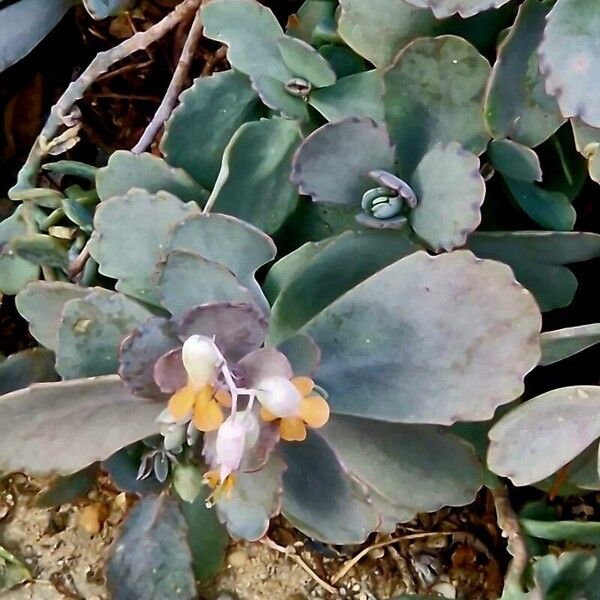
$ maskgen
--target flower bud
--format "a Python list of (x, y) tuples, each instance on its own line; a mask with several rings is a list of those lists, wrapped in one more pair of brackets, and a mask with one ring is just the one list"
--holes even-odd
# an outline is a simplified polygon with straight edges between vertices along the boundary
[(182, 350), (182, 358), (183, 364), (188, 376), (190, 385), (196, 390), (200, 390), (207, 385), (213, 384), (216, 379), (218, 370), (217, 368), (220, 358), (219, 353), (214, 342), (211, 338), (200, 335), (192, 335), (184, 342)]
[(230, 417), (222, 423), (217, 432), (215, 451), (215, 461), (219, 468), (221, 481), (224, 481), (229, 474), (238, 469), (242, 460), (246, 446), (246, 429), (243, 422), (234, 417)]
[(290, 380), (281, 376), (272, 376), (264, 379), (259, 383), (257, 391), (257, 397), (263, 407), (273, 415), (277, 417), (292, 417), (297, 415), (299, 410), (300, 404), (302, 398), (300, 393)]

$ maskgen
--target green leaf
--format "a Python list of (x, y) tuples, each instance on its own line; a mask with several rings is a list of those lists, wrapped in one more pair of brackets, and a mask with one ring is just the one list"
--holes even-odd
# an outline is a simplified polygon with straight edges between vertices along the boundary
[(599, 90), (599, 82), (595, 66), (599, 56), (597, 42), (600, 25), (600, 15), (595, 4), (587, 0), (558, 0), (548, 15), (543, 38), (539, 47), (540, 70), (544, 76), (546, 92), (550, 95), (556, 97), (561, 113), (564, 117), (578, 117), (585, 123), (593, 127), (600, 127), (600, 107), (597, 101)]
[(117, 15), (130, 9), (134, 3), (134, 0), (83, 0), (83, 4), (89, 13), (94, 19), (98, 20)]
[(411, 179), (411, 184), (418, 200), (416, 208), (410, 213), (410, 222), (416, 234), (436, 251), (444, 250), (449, 251), (456, 247), (464, 245), (468, 235), (478, 227), (481, 221), (481, 206), (484, 200), (486, 188), (484, 180), (479, 172), (479, 159), (473, 154), (465, 150), (456, 142), (445, 145), (439, 143), (432, 147), (419, 163)]
[(335, 73), (338, 79), (363, 72), (367, 70), (367, 62), (359, 55), (347, 46), (342, 46), (335, 44), (325, 44), (319, 48), (319, 52), (327, 61)]
[(549, 7), (536, 0), (528, 0), (520, 6), (515, 23), (498, 49), (497, 60), (493, 68), (485, 99), (485, 113), (486, 123), (494, 138), (509, 138), (530, 147), (535, 147), (550, 137), (561, 125), (565, 120), (560, 114), (556, 100), (546, 94), (543, 78), (539, 71), (539, 63), (537, 49), (542, 39)]
[(336, 121), (348, 117), (367, 117), (382, 123), (384, 119), (383, 94), (383, 81), (381, 71), (371, 70), (349, 75), (338, 80), (333, 86), (313, 90), (309, 97), (309, 103), (316, 109), (329, 121)]
[(242, 539), (250, 541), (257, 541), (267, 533), (270, 519), (280, 513), (281, 504), (282, 482), (282, 475), (285, 470), (285, 463), (273, 452), (265, 466), (254, 472), (241, 472), (237, 474), (235, 484), (230, 497), (220, 497), (216, 504), (216, 509), (220, 520), (225, 524), (230, 535), (235, 539)]
[(299, 77), (308, 81), (316, 88), (320, 88), (333, 85), (336, 81), (336, 77), (335, 73), (325, 59), (308, 43), (289, 36), (281, 36), (277, 42), (283, 61), (295, 77)]
[(233, 68), (254, 77), (266, 75), (284, 82), (290, 79), (293, 75), (285, 64), (280, 54), (278, 42), (283, 35), (283, 31), (270, 9), (262, 6), (254, 0), (213, 0), (202, 7), (201, 12), (205, 36), (228, 45), (228, 59)]
[(6, 592), (31, 579), (31, 575), (27, 567), (14, 556), (0, 545), (0, 593)]
[(600, 235), (580, 232), (553, 232), (523, 231), (514, 232), (476, 233), (469, 237), (467, 245), (477, 256), (501, 261), (511, 266), (518, 281), (533, 293), (542, 311), (547, 311), (568, 306), (573, 299), (577, 288), (577, 279), (564, 265), (588, 260), (600, 256)]
[(56, 351), (56, 368), (58, 373), (66, 379), (104, 375), (116, 372), (118, 367), (118, 359), (117, 355), (120, 342), (134, 327), (149, 319), (152, 315), (146, 308), (122, 294), (100, 289), (90, 292), (85, 298), (74, 299), (67, 302), (64, 307), (58, 332), (58, 343)]
[(125, 521), (121, 535), (113, 546), (109, 555), (106, 568), (107, 583), (111, 596), (115, 600), (131, 600), (135, 598), (154, 599), (165, 598), (187, 600), (192, 600), (197, 597), (192, 561), (192, 555), (187, 541), (188, 527), (176, 501), (165, 494), (158, 496), (146, 496), (133, 509)]
[(288, 360), (292, 368), (293, 372), (296, 376), (312, 376), (316, 370), (320, 361), (320, 350), (313, 340), (308, 336), (304, 334), (297, 334), (281, 343), (277, 348)]
[(273, 286), (273, 278), (278, 279), (280, 288), (272, 308), (268, 343), (275, 345), (290, 337), (335, 300), (384, 267), (418, 249), (405, 234), (395, 232), (366, 231), (362, 232), (347, 232), (323, 243), (305, 245), (273, 267), (274, 275), (269, 275)]
[(366, 485), (390, 505), (394, 523), (408, 521), (418, 513), (435, 511), (444, 506), (461, 506), (472, 502), (482, 483), (482, 469), (470, 445), (449, 433), (434, 426), (393, 424), (333, 414), (326, 426), (316, 433), (323, 437), (352, 476)]
[(69, 264), (68, 251), (68, 244), (64, 241), (51, 236), (38, 233), (33, 233), (12, 238), (10, 245), (15, 254), (20, 258), (36, 265), (42, 265), (59, 268), (63, 270), (67, 270)]
[(286, 33), (309, 43), (313, 42), (315, 28), (325, 22), (333, 22), (336, 5), (329, 0), (306, 0), (299, 9), (296, 14), (289, 16)]
[(97, 461), (104, 460), (121, 448), (137, 440), (158, 433), (159, 429), (156, 418), (161, 409), (160, 405), (136, 398), (125, 387), (117, 375), (85, 379), (36, 384), (24, 390), (16, 391), (0, 397), (0, 469), (7, 472), (24, 471), (32, 474), (73, 473)]
[(119, 450), (102, 462), (102, 469), (107, 472), (113, 482), (119, 490), (129, 493), (143, 496), (150, 493), (159, 493), (167, 484), (159, 482), (155, 477), (149, 477), (141, 480), (137, 478), (143, 454), (149, 449), (146, 445), (140, 442), (137, 442)]
[(188, 528), (188, 541), (192, 554), (195, 577), (202, 582), (208, 582), (219, 573), (224, 564), (226, 550), (229, 544), (229, 536), (226, 529), (219, 521), (215, 510), (207, 508), (205, 494), (200, 494), (193, 503), (184, 502), (180, 503), (180, 509), (186, 521)]
[(191, 87), (183, 92), (180, 97), (180, 102), (165, 125), (165, 132), (160, 143), (160, 148), (169, 164), (182, 168), (206, 189), (212, 189), (218, 175), (224, 150), (235, 131), (245, 122), (258, 119), (262, 112), (260, 102), (247, 76), (233, 70), (229, 70), (206, 77), (197, 78)]
[(373, 0), (367, 3), (361, 0), (340, 0), (341, 12), (338, 25), (338, 33), (349, 46), (376, 66), (382, 68), (390, 65), (400, 50), (416, 38), (435, 34), (440, 27), (436, 18), (429, 11), (416, 9), (407, 2), (394, 0)]
[(0, 292), (10, 295), (17, 294), (28, 282), (37, 280), (40, 271), (39, 266), (16, 255), (10, 243), (13, 238), (27, 233), (27, 226), (25, 220), (25, 207), (20, 205), (11, 216), (0, 222)]
[(30, 332), (39, 343), (52, 350), (56, 350), (58, 343), (58, 332), (62, 312), (66, 303), (71, 300), (84, 297), (90, 293), (91, 289), (65, 282), (34, 281), (30, 283), (20, 291), (15, 300), (18, 311), (29, 323)]
[(433, 257), (422, 251), (418, 251), (386, 267), (343, 295), (312, 319), (301, 331), (310, 335), (321, 349), (322, 359), (315, 380), (330, 393), (329, 402), (334, 413), (405, 423), (451, 424), (460, 421), (486, 420), (492, 417), (496, 408), (518, 397), (523, 392), (523, 377), (538, 363), (540, 354), (538, 338), (542, 318), (533, 297), (517, 285), (509, 268), (493, 261), (480, 261), (469, 251), (458, 251)]
[(271, 109), (278, 112), (282, 116), (288, 119), (296, 119), (302, 121), (308, 121), (309, 115), (306, 103), (304, 99), (290, 94), (286, 89), (284, 83), (273, 77), (266, 75), (260, 75), (253, 78), (252, 86), (256, 91), (264, 104)]
[(362, 543), (370, 533), (377, 528), (378, 518), (361, 486), (350, 478), (345, 468), (340, 464), (332, 450), (322, 438), (310, 430), (306, 439), (301, 443), (292, 443), (282, 444), (281, 451), (288, 467), (284, 475), (284, 487), (282, 513), (297, 528), (312, 538), (328, 543), (343, 544), (353, 544)]
[(540, 363), (542, 366), (550, 365), (570, 357), (600, 342), (600, 323), (579, 326), (541, 333), (540, 339), (542, 350), (542, 357)]
[(594, 600), (598, 587), (598, 557), (587, 552), (581, 551), (562, 552), (558, 557), (553, 554), (548, 554), (536, 560), (533, 567), (534, 579), (540, 590), (540, 595), (533, 599), (542, 598), (546, 600)]
[(253, 302), (253, 295), (239, 283), (234, 274), (221, 264), (206, 259), (195, 253), (176, 250), (169, 253), (163, 262), (159, 263), (158, 270), (158, 284), (162, 299), (162, 305), (174, 315), (179, 315), (192, 308), (201, 304), (217, 302)]
[(466, 150), (478, 155), (485, 150), (489, 136), (484, 126), (482, 104), (486, 83), (491, 70), (488, 62), (473, 46), (461, 38), (453, 36), (441, 36), (436, 38), (420, 38), (405, 47), (398, 55), (393, 65), (384, 73), (384, 103), (387, 121), (392, 138), (396, 144), (401, 173), (408, 175), (423, 156), (435, 143), (459, 142)]
[(278, 118), (272, 118), (242, 125), (231, 139), (225, 151), (220, 173), (208, 203), (214, 203), (214, 210), (235, 216), (269, 233), (276, 231), (296, 207), (298, 196), (294, 186), (290, 181), (291, 163), (292, 156), (301, 140), (300, 128), (296, 122)]
[(535, 222), (548, 230), (563, 231), (569, 231), (573, 229), (576, 218), (576, 212), (566, 196), (560, 192), (549, 191), (533, 183), (519, 180), (504, 176), (504, 180), (513, 198), (520, 208)]
[(45, 508), (56, 507), (68, 503), (72, 503), (89, 492), (96, 482), (99, 470), (98, 465), (95, 463), (87, 467), (70, 475), (60, 476), (51, 482), (46, 489), (36, 496), (35, 501), (35, 506)]
[(173, 473), (173, 485), (178, 495), (184, 503), (193, 503), (199, 496), (204, 486), (202, 473), (199, 466), (193, 463), (179, 463), (174, 466)]
[(4, 394), (27, 387), (32, 383), (57, 381), (58, 377), (54, 367), (55, 359), (54, 353), (43, 348), (31, 348), (16, 353), (9, 356), (0, 363), (0, 394)]
[(470, 17), (487, 10), (491, 8), (497, 9), (511, 0), (404, 0), (409, 4), (416, 7), (425, 8), (430, 8), (437, 19), (442, 19), (457, 14), (464, 18)]
[(524, 533), (533, 537), (555, 541), (561, 541), (565, 540), (585, 544), (600, 545), (600, 523), (596, 522), (560, 521), (543, 521), (531, 519), (520, 518), (519, 523)]
[(542, 172), (539, 159), (535, 151), (528, 147), (508, 139), (495, 139), (490, 142), (487, 152), (492, 164), (497, 171), (509, 177), (522, 181), (530, 182), (542, 180)]
[(370, 170), (393, 171), (394, 159), (394, 149), (385, 126), (367, 118), (350, 117), (340, 121), (324, 125), (308, 136), (301, 145), (293, 159), (292, 181), (298, 185), (300, 193), (310, 195), (314, 201), (349, 206), (359, 206), (364, 192), (377, 186), (376, 182), (367, 176)]
[(95, 181), (95, 178), (98, 168), (83, 162), (68, 160), (60, 160), (42, 165), (43, 170), (59, 175), (68, 175), (81, 178), (90, 181)]
[(579, 119), (571, 119), (571, 121), (575, 141), (578, 152), (588, 160), (588, 170), (590, 178), (594, 181), (600, 184), (600, 155), (599, 151), (600, 145), (600, 129), (591, 127), (585, 124)]
[(527, 485), (541, 480), (553, 474), (575, 457), (600, 436), (600, 386), (573, 386), (553, 390), (530, 400), (510, 412), (496, 423), (488, 434), (491, 441), (488, 452), (488, 465), (496, 474), (508, 477), (517, 485)]
[(166, 244), (168, 234), (172, 227), (191, 214), (199, 214), (199, 208), (193, 203), (185, 204), (173, 195), (161, 191), (155, 194), (151, 194), (143, 190), (133, 189), (126, 196), (115, 197), (101, 203), (97, 208), (94, 222), (95, 228), (88, 245), (91, 256), (99, 263), (99, 271), (104, 275), (118, 279), (134, 279), (145, 282), (150, 289), (154, 287), (151, 279)]
[(55, 0), (51, 2), (39, 2), (39, 0), (22, 0), (5, 7), (0, 7), (0, 73), (25, 56), (55, 27), (66, 12), (77, 3), (77, 0)]
[(161, 190), (172, 194), (185, 202), (194, 201), (202, 206), (208, 197), (208, 192), (197, 183), (182, 169), (171, 166), (162, 159), (148, 153), (136, 154), (123, 150), (118, 150), (110, 156), (107, 166), (99, 169), (96, 174), (96, 186), (99, 197), (103, 200), (107, 200), (112, 197), (125, 195), (131, 188), (141, 188), (150, 193), (155, 193)]
[(241, 285), (252, 291), (258, 300), (264, 304), (262, 291), (255, 278), (256, 271), (275, 257), (277, 250), (272, 240), (260, 230), (245, 222), (230, 216), (216, 213), (190, 216), (174, 227), (169, 242), (167, 252), (178, 250), (196, 253), (208, 260), (221, 264), (234, 274)]

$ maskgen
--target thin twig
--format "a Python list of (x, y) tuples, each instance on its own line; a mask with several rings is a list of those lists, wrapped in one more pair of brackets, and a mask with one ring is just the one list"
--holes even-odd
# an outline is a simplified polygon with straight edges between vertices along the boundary
[(201, 0), (183, 0), (174, 10), (157, 23), (145, 31), (141, 31), (109, 50), (99, 53), (80, 76), (70, 84), (51, 110), (48, 118), (17, 177), (17, 182), (9, 192), (9, 196), (15, 200), (19, 200), (20, 192), (35, 187), (38, 174), (42, 162), (48, 153), (48, 143), (55, 137), (63, 123), (63, 117), (69, 114), (75, 102), (83, 96), (85, 92), (99, 76), (107, 72), (111, 66), (137, 51), (145, 49), (151, 44), (164, 36), (192, 11), (197, 10), (201, 4)]
[(427, 532), (411, 534), (397, 537), (381, 542), (372, 545), (364, 549), (351, 559), (345, 563), (343, 567), (331, 578), (331, 583), (334, 584), (347, 574), (361, 559), (373, 550), (385, 547), (398, 542), (437, 536), (449, 536), (463, 532), (452, 531), (450, 532)]
[(196, 48), (202, 35), (203, 28), (200, 17), (200, 10), (198, 9), (184, 45), (178, 62), (167, 90), (153, 118), (146, 128), (140, 139), (131, 151), (135, 154), (139, 154), (148, 148), (161, 128), (169, 117), (175, 106), (178, 98), (185, 83)]
[(274, 550), (286, 555), (288, 557), (301, 567), (311, 578), (328, 592), (332, 594), (337, 594), (337, 589), (328, 583), (320, 577), (303, 561), (301, 557), (296, 554), (291, 550), (285, 547), (279, 545), (269, 538), (268, 537), (261, 539), (261, 543)]

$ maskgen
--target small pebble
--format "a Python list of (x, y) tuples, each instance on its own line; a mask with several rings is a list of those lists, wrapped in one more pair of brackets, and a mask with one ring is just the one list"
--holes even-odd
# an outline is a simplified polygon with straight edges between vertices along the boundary
[(228, 557), (228, 564), (232, 567), (237, 569), (242, 567), (246, 564), (248, 560), (248, 556), (247, 552), (243, 549), (239, 549), (230, 553)]

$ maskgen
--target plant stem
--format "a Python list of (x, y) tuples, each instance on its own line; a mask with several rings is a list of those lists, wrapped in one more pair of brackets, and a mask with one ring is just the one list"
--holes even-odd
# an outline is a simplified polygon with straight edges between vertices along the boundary
[(190, 68), (192, 59), (202, 34), (203, 29), (200, 17), (200, 10), (198, 9), (184, 45), (177, 65), (164, 97), (155, 114), (151, 121), (148, 125), (140, 139), (131, 151), (135, 154), (140, 154), (151, 144), (158, 132), (172, 113), (185, 82)]
[(27, 189), (35, 187), (38, 174), (43, 160), (48, 154), (48, 146), (50, 141), (54, 139), (63, 123), (63, 119), (69, 114), (75, 102), (83, 96), (86, 91), (98, 77), (108, 71), (111, 66), (139, 50), (143, 50), (166, 34), (191, 12), (198, 9), (202, 0), (184, 0), (173, 11), (147, 30), (138, 32), (131, 37), (109, 50), (99, 53), (80, 76), (69, 85), (58, 101), (51, 109), (50, 114), (41, 132), (34, 143), (25, 163), (18, 174), (16, 183), (9, 191), (9, 197), (15, 200), (19, 200), (19, 193)]

